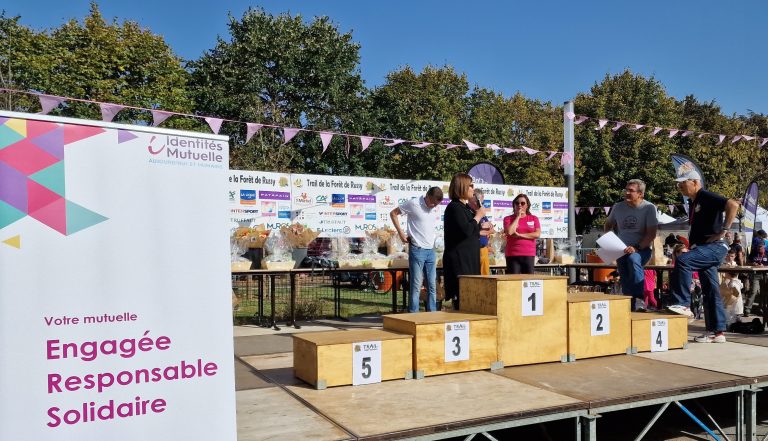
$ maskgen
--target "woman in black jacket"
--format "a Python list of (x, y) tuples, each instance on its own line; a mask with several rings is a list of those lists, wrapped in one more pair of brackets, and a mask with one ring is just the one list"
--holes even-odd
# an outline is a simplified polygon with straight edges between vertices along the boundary
[[(445, 248), (443, 258), (443, 269), (446, 300), (452, 300), (454, 309), (459, 310), (459, 290), (458, 275), (480, 275), (480, 244), (479, 240), (481, 228), (490, 228), (490, 225), (480, 225), (479, 222), (486, 213), (484, 207), (477, 205), (474, 200), (474, 187), (471, 176), (464, 173), (459, 173), (453, 176), (449, 186), (449, 196), (451, 201), (446, 208), (444, 215), (444, 236)], [(469, 206), (471, 200), (474, 207)]]

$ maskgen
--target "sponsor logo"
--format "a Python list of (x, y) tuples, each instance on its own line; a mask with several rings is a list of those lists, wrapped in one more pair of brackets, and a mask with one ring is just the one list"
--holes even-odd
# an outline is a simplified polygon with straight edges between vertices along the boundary
[(298, 204), (302, 204), (307, 205), (312, 203), (312, 201), (308, 196), (306, 192), (304, 192), (294, 198), (294, 202)]
[(346, 199), (344, 194), (332, 194), (331, 198), (332, 196), (331, 206), (335, 208), (345, 208), (346, 204)]
[(388, 195), (385, 196), (379, 200), (380, 205), (382, 206), (386, 206), (390, 207), (395, 205), (394, 200)]
[(322, 219), (318, 222), (322, 225), (342, 225), (346, 224), (346, 220), (342, 219)]
[(261, 190), (259, 193), (259, 199), (266, 200), (271, 200), (290, 201), (290, 192), (266, 191)]
[(317, 195), (315, 200), (317, 204), (327, 204), (327, 195)]
[(270, 201), (261, 201), (261, 208), (262, 216), (269, 217), (277, 215), (277, 206), (276, 202)]
[(550, 202), (542, 202), (542, 213), (551, 213), (552, 207), (552, 203)]
[(376, 224), (362, 224), (358, 225), (354, 226), (355, 231), (373, 231), (377, 229), (377, 228)]
[(375, 221), (377, 217), (376, 216), (376, 212), (366, 212), (365, 215), (365, 220), (371, 220)]
[(256, 209), (232, 209), (231, 211), (232, 213), (243, 214), (258, 214), (260, 210)]
[(240, 189), (240, 204), (245, 205), (256, 205), (256, 190), (248, 190)]
[(172, 163), (176, 165), (191, 165), (187, 162), (180, 162), (176, 164), (175, 161), (190, 161), (191, 163), (206, 164), (217, 167), (223, 164), (224, 158), (223, 152), (225, 146), (224, 142), (200, 138), (191, 138), (166, 135), (151, 136), (147, 151), (153, 158), (150, 162), (157, 163)]
[(271, 230), (278, 230), (283, 227), (287, 227), (290, 226), (290, 222), (267, 222), (269, 223), (265, 223), (265, 225), (266, 229)]
[(229, 199), (230, 202), (236, 202), (236, 198), (237, 192), (235, 191), (228, 191)]

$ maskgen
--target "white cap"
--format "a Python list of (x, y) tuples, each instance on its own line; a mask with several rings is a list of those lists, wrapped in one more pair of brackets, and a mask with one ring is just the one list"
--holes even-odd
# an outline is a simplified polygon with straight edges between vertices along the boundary
[(701, 181), (701, 176), (696, 170), (690, 169), (681, 168), (677, 173), (677, 177), (674, 181), (681, 182), (688, 180), (696, 180)]

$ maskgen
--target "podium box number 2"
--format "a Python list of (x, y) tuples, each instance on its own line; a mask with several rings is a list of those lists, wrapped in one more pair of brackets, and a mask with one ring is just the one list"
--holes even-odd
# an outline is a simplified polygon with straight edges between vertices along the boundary
[(462, 312), (426, 312), (416, 313), (385, 315), (383, 321), (384, 329), (414, 336), (413, 347), (413, 368), (417, 377), (486, 369), (497, 367), (497, 321), (495, 316), (460, 313)]
[(320, 389), (333, 386), (370, 384), (387, 380), (412, 378), (412, 336), (374, 329), (356, 330), (303, 333), (294, 335), (294, 375)]
[(567, 353), (567, 278), (563, 276), (525, 275), (501, 275), (497, 276), (461, 276), (460, 281), (461, 302), (460, 307), (462, 312), (495, 315), (498, 320), (498, 344), (499, 358), (504, 365), (508, 366), (559, 361), (563, 361)]
[(569, 360), (610, 355), (631, 353), (631, 320), (630, 305), (631, 297), (596, 293), (576, 293), (568, 295), (568, 346)]

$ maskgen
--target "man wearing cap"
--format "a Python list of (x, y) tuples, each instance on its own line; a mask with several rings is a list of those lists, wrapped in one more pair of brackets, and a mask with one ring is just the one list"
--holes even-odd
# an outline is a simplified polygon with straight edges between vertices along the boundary
[(706, 333), (695, 338), (696, 343), (724, 343), (726, 339), (723, 333), (726, 328), (726, 315), (720, 294), (717, 270), (729, 249), (723, 238), (730, 227), (737, 213), (740, 204), (737, 200), (727, 198), (702, 188), (700, 174), (689, 167), (682, 166), (678, 170), (676, 180), (678, 189), (682, 195), (690, 198), (689, 213), (690, 230), (689, 235), (690, 251), (682, 254), (677, 258), (670, 279), (670, 287), (675, 304), (667, 308), (672, 312), (693, 318), (690, 308), (691, 298), (690, 290), (693, 272), (698, 271), (702, 289), (703, 303), (705, 310), (705, 319)]
[(656, 235), (657, 227), (656, 207), (644, 199), (646, 185), (642, 180), (632, 179), (627, 182), (624, 191), (624, 200), (615, 204), (611, 210), (604, 226), (605, 231), (615, 231), (617, 235), (625, 244), (624, 255), (616, 261), (623, 293), (632, 296), (634, 300), (631, 306), (632, 311), (646, 312), (646, 306), (644, 300), (644, 284), (645, 280), (643, 265), (651, 258), (651, 245)]
[[(435, 210), (443, 199), (443, 193), (441, 187), (431, 187), (425, 195), (405, 202), (390, 212), (390, 217), (399, 236), (404, 243), (408, 243), (410, 290), (409, 312), (419, 312), (419, 301), (422, 282), (426, 282), (427, 297), (425, 301), (425, 311), (436, 311), (436, 258), (434, 249), (437, 223), (439, 216)], [(407, 235), (403, 231), (398, 219), (400, 215), (407, 215)]]

